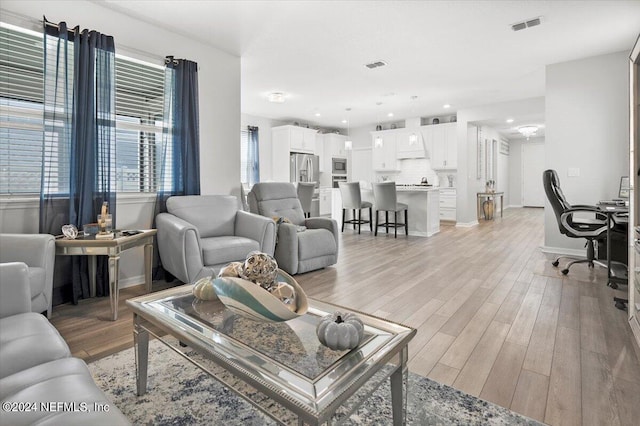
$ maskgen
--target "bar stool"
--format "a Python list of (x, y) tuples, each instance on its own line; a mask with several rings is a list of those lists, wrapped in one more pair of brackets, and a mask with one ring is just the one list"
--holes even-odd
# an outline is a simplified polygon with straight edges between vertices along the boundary
[[(372, 223), (372, 203), (368, 202), (362, 202), (361, 197), (360, 182), (338, 182), (342, 200), (342, 232), (344, 232), (344, 227), (345, 223), (354, 224), (354, 230), (357, 225), (358, 230), (358, 234), (360, 234), (362, 224), (370, 223), (370, 230), (373, 230)], [(369, 211), (369, 220), (363, 220), (361, 217), (362, 209), (368, 209)], [(353, 218), (350, 220), (346, 220), (346, 210), (353, 210)], [(358, 213), (356, 217), (356, 209)]]
[[(394, 238), (397, 238), (397, 227), (405, 227), (405, 233), (408, 237), (408, 205), (403, 203), (398, 203), (395, 182), (383, 182), (381, 183), (373, 183), (372, 185), (376, 211), (375, 226), (375, 231), (374, 235), (377, 236), (378, 227), (383, 226), (386, 228), (386, 232), (389, 233), (389, 227), (394, 227)], [(385, 211), (385, 222), (381, 224), (378, 224), (379, 211)], [(404, 223), (398, 223), (398, 212), (401, 212), (404, 211)], [(389, 223), (389, 213), (390, 211), (394, 213), (394, 223)]]
[(312, 200), (315, 188), (315, 183), (310, 183), (299, 182), (297, 185), (297, 196), (301, 203), (305, 218), (311, 217), (311, 212)]

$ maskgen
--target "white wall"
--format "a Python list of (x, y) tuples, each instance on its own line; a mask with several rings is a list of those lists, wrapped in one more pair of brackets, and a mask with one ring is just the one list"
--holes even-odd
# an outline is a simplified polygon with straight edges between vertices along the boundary
[[(546, 66), (546, 136), (545, 159), (546, 167), (557, 170), (563, 192), (571, 204), (595, 204), (598, 200), (612, 198), (617, 194), (620, 177), (628, 174), (629, 165), (628, 52), (620, 52)], [(583, 249), (584, 240), (567, 238), (559, 233), (551, 207), (547, 202), (545, 209), (545, 247), (551, 251), (557, 248)], [(567, 177), (568, 168), (578, 168), (581, 176)]]
[(517, 139), (509, 141), (509, 176), (510, 182), (508, 196), (509, 202), (506, 204), (512, 207), (522, 207), (522, 140)]
[[(114, 36), (117, 53), (162, 65), (164, 56), (169, 55), (194, 61), (199, 64), (199, 105), (200, 127), (201, 188), (202, 194), (228, 194), (238, 190), (240, 179), (240, 149), (239, 140), (240, 118), (240, 58), (209, 46), (134, 19), (130, 16), (118, 13), (91, 1), (25, 1), (3, 0), (0, 4), (0, 16), (2, 21), (37, 31), (41, 31), (41, 24), (36, 23), (45, 15), (52, 22), (66, 21), (70, 27), (77, 25)], [(0, 232), (33, 233), (38, 231), (38, 205), (36, 200), (25, 201), (0, 202)], [(151, 226), (153, 200), (126, 196), (118, 196), (116, 227), (121, 228), (147, 228)], [(143, 275), (142, 249), (129, 256), (123, 256), (121, 260), (121, 284), (138, 283)]]

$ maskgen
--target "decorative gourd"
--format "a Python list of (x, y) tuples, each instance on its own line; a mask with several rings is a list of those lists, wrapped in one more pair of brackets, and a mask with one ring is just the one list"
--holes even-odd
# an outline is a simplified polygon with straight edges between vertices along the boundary
[(196, 281), (196, 282), (193, 288), (193, 293), (196, 298), (200, 300), (213, 300), (218, 299), (213, 286), (212, 277), (205, 277)]
[(339, 350), (352, 349), (358, 346), (364, 335), (364, 326), (362, 321), (359, 317), (352, 313), (346, 313), (336, 312), (322, 318), (317, 327), (317, 336), (321, 344), (333, 350)]

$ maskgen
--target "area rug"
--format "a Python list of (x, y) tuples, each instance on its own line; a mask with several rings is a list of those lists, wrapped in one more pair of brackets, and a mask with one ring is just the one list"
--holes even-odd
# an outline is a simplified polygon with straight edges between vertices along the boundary
[[(131, 348), (89, 364), (89, 368), (97, 384), (117, 407), (136, 425), (258, 425), (297, 424), (297, 419), (285, 409), (223, 371), (188, 348), (180, 348), (175, 341), (172, 345), (222, 376), (226, 382), (246, 395), (277, 418), (278, 423), (262, 412), (157, 340), (151, 340), (149, 346), (148, 390), (144, 396), (136, 397), (135, 363), (134, 352)], [(540, 425), (540, 423), (493, 404), (461, 392), (410, 372), (408, 379), (407, 424), (418, 425)], [(335, 419), (349, 425), (387, 425), (392, 423), (390, 388), (387, 380), (348, 417), (340, 418), (340, 413)]]

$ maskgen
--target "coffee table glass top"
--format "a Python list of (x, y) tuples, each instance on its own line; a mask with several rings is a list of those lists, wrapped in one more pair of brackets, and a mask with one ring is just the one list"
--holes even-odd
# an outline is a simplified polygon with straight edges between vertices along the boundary
[(415, 329), (357, 312), (365, 326), (365, 337), (359, 346), (353, 350), (333, 351), (321, 345), (316, 335), (316, 327), (322, 317), (338, 310), (345, 312), (353, 311), (309, 298), (309, 311), (304, 315), (289, 321), (278, 323), (259, 322), (237, 315), (226, 309), (220, 301), (200, 301), (192, 295), (192, 285), (187, 285), (130, 300), (133, 311), (141, 311), (171, 328), (177, 328), (191, 339), (185, 343), (203, 347), (216, 359), (238, 371), (258, 380), (276, 391), (284, 393), (298, 403), (313, 411), (321, 411), (357, 381), (372, 375), (393, 358), (416, 333)]

